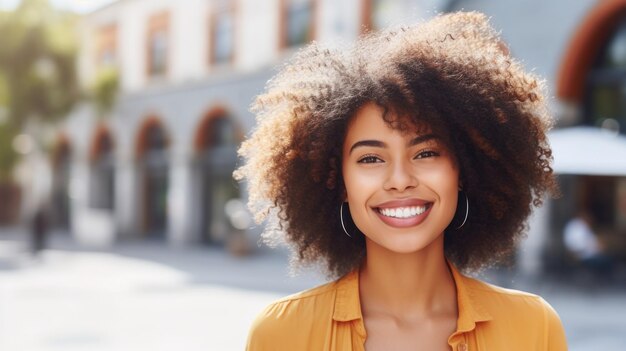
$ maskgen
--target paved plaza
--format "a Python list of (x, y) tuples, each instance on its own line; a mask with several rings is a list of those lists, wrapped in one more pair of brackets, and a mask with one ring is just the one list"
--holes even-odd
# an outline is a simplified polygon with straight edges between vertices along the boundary
[[(286, 252), (262, 250), (245, 258), (233, 258), (222, 249), (208, 247), (186, 248), (171, 248), (160, 242), (125, 242), (106, 250), (89, 250), (76, 246), (67, 235), (56, 233), (48, 248), (38, 257), (32, 257), (28, 252), (24, 236), (18, 229), (0, 230), (0, 351), (86, 351), (151, 350), (220, 351), (243, 350), (248, 328), (255, 315), (269, 302), (279, 297), (323, 282), (323, 277), (309, 271), (294, 278), (288, 276)], [(626, 344), (626, 290), (615, 285), (601, 288), (542, 281), (524, 283), (514, 277), (499, 273), (488, 278), (502, 284), (520, 287), (542, 294), (558, 311), (564, 323), (571, 351), (615, 349)]]

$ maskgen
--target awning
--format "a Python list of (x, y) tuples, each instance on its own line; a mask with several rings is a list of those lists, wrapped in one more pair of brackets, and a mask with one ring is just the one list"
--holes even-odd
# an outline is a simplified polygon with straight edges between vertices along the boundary
[(575, 127), (556, 129), (548, 134), (549, 142), (552, 148), (554, 160), (553, 169), (558, 174), (596, 175), (615, 176), (626, 176), (626, 136), (599, 128), (579, 126)]

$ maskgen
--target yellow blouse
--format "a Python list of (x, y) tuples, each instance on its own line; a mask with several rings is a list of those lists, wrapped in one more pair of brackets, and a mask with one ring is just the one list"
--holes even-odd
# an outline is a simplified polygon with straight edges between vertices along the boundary
[[(269, 305), (256, 319), (249, 334), (247, 345), (247, 351), (302, 351), (306, 350), (321, 351), (363, 351), (367, 336), (361, 311), (359, 297), (359, 271), (354, 271), (339, 280), (283, 298)], [(561, 351), (567, 349), (563, 327), (557, 314), (547, 302), (540, 297), (532, 294), (501, 288), (461, 275), (454, 266), (450, 264), (457, 290), (458, 311), (457, 330), (449, 337), (448, 342), (452, 350), (459, 351), (486, 350), (528, 351), (539, 350)]]

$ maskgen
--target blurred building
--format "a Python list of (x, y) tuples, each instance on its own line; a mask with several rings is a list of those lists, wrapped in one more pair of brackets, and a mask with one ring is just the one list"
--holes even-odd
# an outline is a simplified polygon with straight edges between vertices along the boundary
[[(173, 243), (186, 244), (202, 242), (229, 245), (237, 233), (248, 227), (250, 221), (242, 211), (241, 201), (245, 202), (245, 187), (234, 183), (231, 175), (237, 164), (236, 149), (246, 133), (253, 127), (254, 118), (247, 110), (255, 96), (263, 90), (266, 82), (276, 71), (275, 67), (294, 53), (297, 48), (311, 41), (355, 40), (364, 29), (390, 22), (411, 13), (415, 16), (403, 20), (414, 21), (423, 13), (414, 1), (372, 2), (367, 1), (293, 0), (256, 1), (252, 0), (181, 1), (167, 0), (119, 0), (84, 17), (80, 27), (81, 39), (79, 63), (80, 77), (85, 88), (92, 86), (103, 71), (113, 68), (119, 72), (120, 84), (119, 98), (111, 112), (103, 113), (87, 102), (79, 106), (59, 131), (52, 158), (54, 217), (55, 225), (68, 229), (80, 241), (92, 244), (107, 244), (123, 238), (163, 239)], [(247, 229), (244, 235), (251, 244), (258, 240), (259, 229)], [(445, 2), (431, 1), (431, 5)]]
[[(232, 181), (231, 174), (237, 163), (236, 148), (255, 123), (247, 108), (282, 62), (308, 41), (354, 41), (365, 29), (378, 29), (392, 24), (409, 23), (446, 11), (479, 10), (491, 16), (493, 25), (501, 31), (512, 55), (546, 78), (558, 127), (585, 125), (618, 130), (623, 137), (626, 127), (626, 0), (539, 1), (426, 0), (120, 0), (83, 17), (81, 28), (80, 76), (84, 86), (91, 86), (103, 69), (114, 68), (120, 73), (120, 95), (112, 111), (103, 114), (87, 103), (79, 105), (60, 130), (53, 152), (53, 196), (57, 226), (67, 227), (80, 241), (105, 244), (124, 238), (160, 239), (181, 244), (204, 242), (228, 245), (234, 233), (248, 226), (234, 199), (246, 199), (246, 190)], [(624, 250), (626, 231), (626, 181), (623, 173), (592, 174), (583, 167), (577, 171), (556, 170), (562, 174), (564, 199), (550, 203), (533, 217), (530, 234), (520, 254), (521, 265), (533, 272), (552, 254), (564, 255), (560, 233), (564, 222), (577, 206), (594, 206), (600, 224), (610, 230), (611, 241)], [(257, 242), (259, 229), (247, 229), (244, 235), (251, 244)], [(626, 155), (611, 161), (626, 164)], [(592, 169), (594, 160), (586, 160)]]

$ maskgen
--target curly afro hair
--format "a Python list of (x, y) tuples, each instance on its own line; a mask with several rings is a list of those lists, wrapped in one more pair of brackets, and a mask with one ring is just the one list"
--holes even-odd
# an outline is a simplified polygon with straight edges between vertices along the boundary
[(535, 75), (525, 72), (521, 64), (509, 56), (508, 50), (482, 13), (462, 13), (443, 14), (421, 24), (368, 34), (350, 47), (330, 49), (314, 43), (303, 49), (267, 84), (266, 92), (256, 98), (252, 108), (257, 117), (257, 125), (251, 136), (242, 144), (239, 153), (246, 161), (235, 173), (235, 178), (248, 181), (250, 207), (259, 223), (271, 215), (274, 220), (267, 221), (263, 238), (269, 243), (280, 237), (293, 246), (297, 263), (323, 263), (330, 277), (340, 276), (358, 267), (365, 255), (364, 238), (350, 238), (343, 233), (338, 212), (345, 195), (341, 167), (341, 152), (347, 124), (358, 108), (370, 101), (382, 106), (388, 115), (402, 118), (384, 118), (392, 128), (403, 129), (408, 125), (425, 125), (441, 135), (447, 135), (444, 141), (454, 154), (460, 170), (460, 179), (471, 205), (466, 224), (458, 230), (446, 229), (444, 243), (446, 257), (462, 270), (476, 270), (505, 259), (525, 232), (527, 219), (533, 206), (540, 206), (545, 193), (559, 193), (551, 168), (552, 155), (545, 136), (552, 123), (544, 97), (544, 84)]

